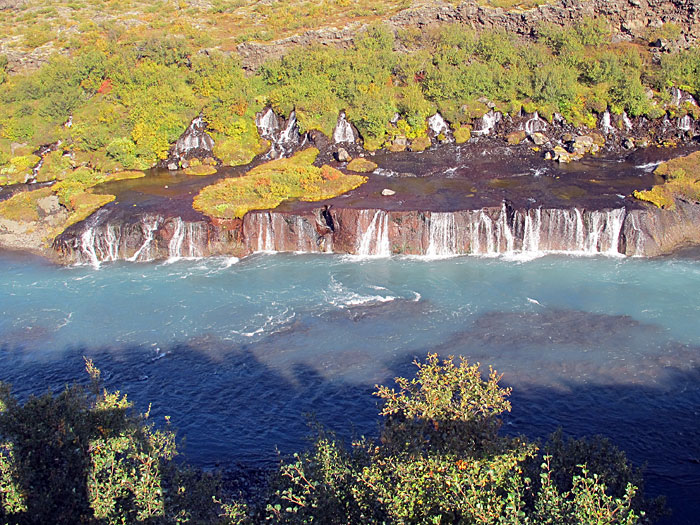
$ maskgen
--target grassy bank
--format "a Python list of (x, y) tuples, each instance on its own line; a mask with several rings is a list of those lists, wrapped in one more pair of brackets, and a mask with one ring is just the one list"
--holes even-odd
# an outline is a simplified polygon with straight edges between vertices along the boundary
[(664, 184), (655, 185), (652, 189), (644, 191), (635, 191), (634, 196), (638, 199), (650, 202), (660, 208), (675, 209), (675, 199), (679, 198), (695, 202), (700, 202), (700, 152), (696, 152), (689, 155), (671, 160), (660, 164), (654, 172), (664, 178)]
[(242, 177), (226, 179), (203, 189), (194, 199), (194, 208), (211, 217), (224, 219), (241, 218), (250, 210), (275, 208), (285, 200), (292, 199), (300, 199), (306, 201), (316, 201), (331, 198), (349, 191), (363, 184), (368, 179), (362, 176), (345, 174), (326, 165), (319, 168), (313, 165), (319, 151), (313, 147), (295, 154), (292, 158), (274, 160), (255, 167)]

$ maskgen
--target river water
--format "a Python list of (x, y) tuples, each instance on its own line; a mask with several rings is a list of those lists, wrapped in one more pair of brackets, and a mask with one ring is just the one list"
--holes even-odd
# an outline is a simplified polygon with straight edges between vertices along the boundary
[(276, 447), (285, 454), (307, 446), (309, 415), (343, 435), (377, 433), (377, 403), (371, 393), (375, 385), (415, 371), (411, 361), (433, 351), (464, 356), (504, 372), (503, 384), (513, 387), (513, 412), (505, 417), (505, 431), (543, 438), (561, 425), (569, 436), (606, 434), (638, 464), (647, 463), (648, 493), (667, 495), (676, 515), (669, 523), (693, 523), (700, 511), (700, 259), (697, 254), (654, 259), (549, 256), (530, 260), (467, 257), (432, 259), (257, 254), (242, 260), (217, 258), (141, 264), (110, 263), (97, 270), (87, 266), (58, 267), (28, 256), (0, 255), (0, 379), (12, 383), (19, 397), (61, 389), (67, 382), (86, 380), (82, 356), (93, 357), (109, 387), (124, 390), (142, 411), (153, 402), (152, 415), (158, 423), (169, 414), (180, 435), (187, 438), (185, 455), (190, 462), (205, 467), (241, 465), (261, 467), (277, 461)]

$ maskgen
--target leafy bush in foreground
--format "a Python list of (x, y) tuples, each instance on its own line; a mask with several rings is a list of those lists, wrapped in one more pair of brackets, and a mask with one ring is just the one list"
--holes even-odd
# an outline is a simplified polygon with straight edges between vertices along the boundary
[(0, 522), (16, 524), (75, 524), (176, 523), (225, 524), (263, 523), (456, 523), (473, 524), (630, 525), (654, 522), (663, 505), (658, 501), (648, 502), (640, 495), (642, 480), (639, 471), (630, 467), (624, 454), (605, 440), (563, 440), (560, 433), (553, 436), (540, 455), (537, 444), (499, 434), (501, 414), (510, 410), (509, 390), (498, 385), (501, 377), (492, 369), (484, 379), (480, 366), (432, 354), (419, 366), (415, 379), (396, 378), (397, 389), (379, 386), (375, 394), (385, 402), (380, 414), (385, 417), (379, 441), (360, 439), (348, 451), (333, 435), (321, 430), (312, 449), (282, 462), (272, 481), (267, 499), (249, 509), (241, 502), (222, 503), (215, 478), (177, 465), (172, 460), (177, 453), (173, 431), (156, 429), (145, 415), (134, 414), (125, 396), (102, 389), (98, 370), (87, 360), (87, 369), (93, 379), (89, 390), (75, 385), (58, 394), (31, 398), (22, 406), (10, 395), (8, 386), (0, 383)]
[(8, 386), (0, 383), (0, 522), (16, 524), (64, 524), (87, 523), (116, 524), (141, 522), (153, 524), (168, 523), (225, 523), (218, 515), (225, 512), (211, 498), (216, 495), (215, 479), (175, 466), (171, 461), (176, 454), (175, 437), (173, 431), (156, 429), (148, 421), (148, 415), (134, 414), (126, 397), (119, 392), (109, 392), (101, 388), (99, 371), (87, 360), (87, 369), (92, 379), (91, 389), (73, 386), (56, 395), (49, 394), (31, 398), (22, 406), (10, 394)]
[[(498, 415), (510, 410), (509, 390), (498, 386), (500, 378), (492, 369), (484, 380), (479, 365), (470, 365), (464, 360), (456, 364), (452, 357), (440, 362), (436, 354), (431, 354), (425, 363), (417, 363), (418, 373), (415, 379), (396, 378), (398, 389), (379, 387), (376, 394), (385, 402), (381, 414), (386, 417), (378, 442), (362, 439), (347, 450), (331, 435), (321, 432), (312, 450), (282, 464), (273, 496), (266, 509), (266, 519), (281, 523), (360, 523), (597, 524), (633, 524), (650, 522), (643, 509), (649, 506), (638, 494), (638, 488), (631, 481), (641, 482), (637, 471), (629, 467), (623, 453), (608, 444), (576, 441), (565, 443), (556, 434), (541, 456), (536, 445), (523, 439), (500, 436)], [(601, 469), (597, 473), (587, 463)]]

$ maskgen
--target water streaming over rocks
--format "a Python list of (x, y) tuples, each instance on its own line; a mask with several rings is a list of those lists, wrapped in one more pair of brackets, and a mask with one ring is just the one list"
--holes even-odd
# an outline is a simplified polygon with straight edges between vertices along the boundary
[(539, 116), (538, 112), (535, 112), (531, 118), (526, 121), (525, 126), (525, 130), (528, 135), (538, 132), (546, 131), (547, 126), (546, 122), (541, 118)]
[(568, 253), (585, 255), (634, 256), (657, 255), (682, 244), (700, 241), (695, 225), (700, 219), (696, 205), (679, 203), (676, 210), (610, 208), (601, 210), (588, 210), (580, 208), (515, 208), (506, 200), (500, 206), (450, 212), (386, 211), (381, 209), (319, 208), (303, 213), (275, 212), (250, 212), (241, 220), (230, 222), (186, 221), (154, 215), (143, 215), (134, 222), (109, 222), (99, 214), (58, 238), (55, 247), (68, 260), (98, 265), (104, 261), (128, 260), (141, 262), (157, 259), (172, 259), (223, 254), (239, 257), (258, 252), (341, 253), (383, 257), (399, 254), (439, 257), (462, 255), (534, 257), (548, 253)]
[(214, 147), (214, 141), (210, 135), (206, 132), (207, 126), (202, 115), (195, 117), (186, 130), (178, 139), (172, 147), (169, 153), (168, 158), (163, 164), (171, 169), (176, 169), (182, 161), (192, 158), (201, 158), (214, 157), (213, 149)]
[[(369, 256), (388, 257), (392, 253), (390, 244), (389, 233), (389, 213), (382, 210), (361, 210), (359, 219), (357, 223), (358, 226), (357, 235), (358, 242), (356, 254), (362, 256)], [(368, 227), (364, 230), (363, 225), (367, 223), (367, 220), (371, 213), (373, 215)]]
[(495, 112), (491, 109), (490, 111), (475, 121), (475, 125), (472, 134), (475, 135), (488, 135), (492, 133), (498, 123), (502, 120), (503, 116), (501, 112)]
[(256, 115), (256, 123), (260, 136), (265, 139), (270, 141), (271, 145), (269, 152), (266, 155), (267, 158), (278, 158), (288, 156), (306, 143), (307, 139), (306, 135), (301, 135), (299, 129), (294, 109), (286, 120), (275, 113), (272, 109), (268, 107), (264, 110)]
[(355, 143), (357, 136), (351, 124), (347, 121), (345, 112), (341, 112), (333, 134), (333, 143)]
[(431, 116), (428, 120), (428, 126), (431, 133), (434, 137), (442, 137), (446, 140), (451, 140), (452, 136), (452, 133), (448, 124), (439, 112)]

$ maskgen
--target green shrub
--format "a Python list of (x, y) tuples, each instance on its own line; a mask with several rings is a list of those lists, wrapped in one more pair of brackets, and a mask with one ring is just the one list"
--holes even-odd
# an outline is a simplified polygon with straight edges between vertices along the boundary
[(125, 394), (103, 390), (99, 372), (88, 359), (86, 366), (92, 380), (89, 390), (79, 386), (68, 387), (61, 393), (32, 397), (21, 405), (11, 394), (8, 386), (0, 383), (0, 494), (0, 518), (13, 523), (54, 523), (58, 524), (97, 523), (115, 524), (145, 522), (156, 524), (192, 522), (201, 523), (224, 523), (219, 517), (222, 508), (211, 499), (217, 494), (215, 480), (175, 465), (172, 460), (177, 453), (174, 433), (168, 429), (157, 429), (149, 420), (148, 414), (135, 413)]
[[(500, 375), (492, 370), (484, 376), (479, 366), (448, 358), (442, 362), (432, 353), (423, 364), (417, 362), (418, 372), (414, 379), (396, 378), (397, 388), (379, 387), (376, 393), (384, 403), (381, 413), (385, 418), (379, 441), (359, 440), (348, 450), (331, 434), (321, 431), (312, 450), (304, 454), (296, 454), (281, 466), (265, 511), (266, 519), (279, 523), (309, 523), (319, 519), (329, 522), (358, 523), (531, 523), (632, 525), (638, 523), (644, 512), (633, 507), (637, 491), (624, 454), (606, 444), (601, 449), (591, 442), (589, 446), (563, 445), (560, 438), (545, 448), (547, 454), (540, 456), (535, 445), (520, 439), (499, 436), (500, 414), (510, 410), (509, 390), (499, 386)], [(600, 475), (584, 465), (588, 461), (605, 471)], [(604, 462), (600, 458), (613, 458), (619, 471)], [(580, 461), (575, 469), (569, 469), (571, 461)], [(562, 452), (571, 453), (571, 458), (559, 458)]]

